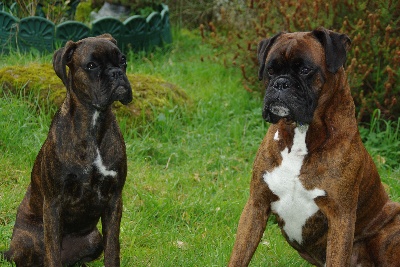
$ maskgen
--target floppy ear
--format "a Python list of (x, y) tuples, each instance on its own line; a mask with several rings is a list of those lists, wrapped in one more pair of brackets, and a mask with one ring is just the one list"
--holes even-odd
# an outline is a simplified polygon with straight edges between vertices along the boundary
[(312, 33), (319, 41), (323, 46), (325, 50), (325, 59), (328, 71), (332, 73), (336, 73), (344, 64), (346, 60), (346, 56), (351, 44), (350, 38), (346, 35), (331, 31), (321, 27), (313, 31)]
[(101, 38), (106, 39), (110, 41), (116, 45), (117, 45), (117, 41), (112, 37), (113, 36), (107, 33), (106, 33), (98, 36), (95, 37), (97, 38)]
[(257, 57), (259, 65), (259, 68), (258, 75), (260, 81), (261, 79), (262, 81), (265, 68), (265, 61), (268, 53), (271, 47), (275, 41), (282, 33), (278, 33), (278, 34), (272, 37), (273, 38), (264, 39), (258, 44), (257, 51)]
[(66, 71), (66, 66), (71, 62), (72, 58), (72, 56), (78, 44), (72, 41), (68, 41), (65, 46), (65, 47), (59, 49), (54, 53), (53, 58), (53, 67), (58, 77), (62, 80), (64, 84), (67, 88), (68, 90), (68, 79)]

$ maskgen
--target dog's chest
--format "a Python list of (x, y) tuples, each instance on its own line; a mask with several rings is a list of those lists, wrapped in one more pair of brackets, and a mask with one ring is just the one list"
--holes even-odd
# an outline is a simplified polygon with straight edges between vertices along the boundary
[[(281, 164), (270, 172), (266, 172), (263, 177), (268, 186), (273, 193), (279, 197), (279, 200), (271, 203), (271, 208), (274, 213), (278, 214), (280, 218), (284, 221), (283, 229), (291, 241), (296, 240), (300, 245), (303, 240), (302, 233), (302, 229), (308, 219), (316, 213), (319, 209), (314, 200), (316, 197), (325, 195), (325, 191), (316, 188), (311, 190), (307, 190), (299, 179), (300, 171), (302, 167), (304, 158), (307, 154), (307, 149), (305, 141), (306, 131), (302, 132), (296, 128), (292, 147), (290, 153), (287, 147), (281, 152), (282, 160)], [(279, 141), (279, 132), (275, 134), (274, 140)]]
[(74, 171), (70, 171), (64, 181), (64, 188), (63, 192), (65, 203), (71, 208), (78, 210), (81, 205), (83, 209), (87, 209), (87, 206), (101, 206), (110, 199), (115, 190), (118, 183), (118, 175), (117, 171), (112, 169), (104, 163), (101, 155), (99, 149), (96, 149), (95, 157), (85, 164), (86, 166), (77, 167)]

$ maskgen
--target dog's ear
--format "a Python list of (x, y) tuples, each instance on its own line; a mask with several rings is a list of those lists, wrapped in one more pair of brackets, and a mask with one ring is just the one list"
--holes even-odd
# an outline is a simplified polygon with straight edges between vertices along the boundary
[(320, 27), (315, 30), (312, 33), (318, 40), (323, 46), (325, 50), (325, 59), (328, 71), (332, 73), (336, 73), (346, 62), (346, 56), (351, 44), (350, 38), (346, 35), (331, 31), (326, 29), (322, 27)]
[(257, 57), (259, 65), (259, 69), (258, 74), (259, 80), (262, 80), (264, 75), (265, 65), (266, 62), (265, 61), (268, 53), (271, 47), (277, 38), (278, 37), (282, 34), (282, 32), (272, 37), (267, 39), (263, 39), (258, 45), (257, 50)]
[(107, 33), (106, 33), (98, 36), (95, 37), (97, 38), (101, 38), (106, 39), (110, 41), (116, 45), (117, 45), (117, 41), (112, 37), (113, 36)]
[(58, 77), (62, 80), (64, 84), (67, 88), (68, 90), (68, 79), (66, 70), (66, 66), (71, 62), (73, 54), (78, 44), (72, 41), (68, 41), (65, 46), (65, 47), (59, 49), (54, 53), (53, 58), (53, 67)]

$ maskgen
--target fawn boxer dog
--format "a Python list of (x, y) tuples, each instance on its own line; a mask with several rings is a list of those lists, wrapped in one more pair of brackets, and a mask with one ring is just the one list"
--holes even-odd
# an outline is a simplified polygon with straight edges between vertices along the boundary
[[(56, 51), (53, 58), (54, 70), (67, 88), (66, 98), (53, 118), (47, 138), (35, 161), (31, 175), (31, 181), (24, 198), (18, 209), (16, 221), (9, 250), (4, 253), (4, 257), (19, 266), (70, 266), (77, 263), (81, 264), (98, 258), (104, 250), (104, 266), (120, 266), (120, 251), (119, 238), (122, 203), (121, 195), (127, 173), (127, 160), (124, 140), (110, 106), (115, 100), (127, 105), (132, 99), (131, 87), (126, 75), (126, 58), (120, 51), (111, 35), (106, 34), (96, 37), (91, 37), (75, 42), (70, 41), (62, 48)], [(100, 218), (102, 223), (102, 236), (96, 226)], [(70, 69), (67, 75), (66, 66)]]
[(391, 201), (384, 189), (374, 163), (362, 143), (355, 118), (355, 108), (343, 66), (345, 62), (350, 40), (346, 35), (327, 30), (322, 27), (310, 32), (281, 33), (271, 38), (262, 40), (258, 46), (259, 78), (264, 81), (265, 89), (264, 107), (262, 113), (264, 120), (272, 123), (256, 154), (250, 188), (250, 195), (240, 218), (235, 243), (228, 266), (248, 266), (264, 232), (268, 218), (271, 212), (275, 215), (285, 239), (305, 259), (313, 265), (334, 267), (357, 266), (376, 266), (389, 267), (400, 266), (400, 204)]

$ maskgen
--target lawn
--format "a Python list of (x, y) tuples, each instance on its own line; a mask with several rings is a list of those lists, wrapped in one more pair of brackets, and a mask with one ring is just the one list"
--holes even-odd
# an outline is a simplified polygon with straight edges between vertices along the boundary
[[(128, 159), (128, 175), (123, 194), (124, 208), (120, 237), (122, 266), (223, 266), (227, 264), (234, 241), (237, 223), (243, 207), (248, 197), (252, 164), (258, 147), (268, 127), (261, 119), (262, 97), (256, 93), (249, 93), (242, 87), (240, 70), (223, 67), (214, 56), (217, 51), (201, 42), (201, 38), (192, 33), (182, 30), (174, 34), (174, 44), (168, 52), (156, 52), (148, 56), (129, 55), (128, 72), (155, 75), (183, 88), (193, 101), (187, 105), (155, 111), (155, 120), (141, 127), (133, 127), (125, 117), (118, 118), (126, 142)], [(0, 250), (5, 250), (9, 244), (17, 208), (29, 182), (33, 162), (46, 136), (52, 115), (56, 111), (45, 112), (40, 110), (41, 103), (35, 102), (38, 96), (28, 94), (31, 102), (19, 95), (7, 95), (0, 99)], [(390, 195), (400, 202), (399, 129), (390, 123), (377, 120), (372, 131), (363, 128), (362, 133), (368, 149), (380, 163), (379, 168), (383, 181), (390, 186)], [(276, 224), (270, 222), (250, 266), (310, 266), (292, 249), (285, 242)], [(43, 56), (32, 55), (26, 56), (17, 54), (1, 58), (0, 66), (26, 64), (33, 61), (51, 62), (51, 55)], [(88, 266), (103, 266), (101, 258)], [(11, 266), (5, 263), (0, 266)]]

